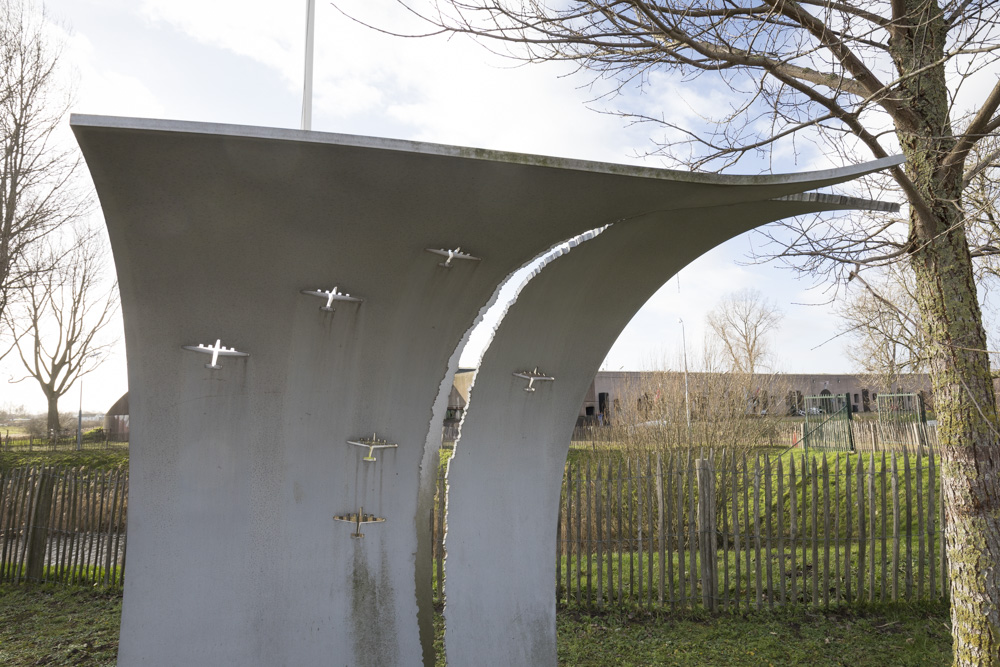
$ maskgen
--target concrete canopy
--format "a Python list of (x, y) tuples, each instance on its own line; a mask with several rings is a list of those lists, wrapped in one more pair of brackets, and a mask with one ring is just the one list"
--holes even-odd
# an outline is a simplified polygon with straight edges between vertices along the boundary
[[(840, 182), (898, 161), (888, 160), (848, 169), (787, 176), (720, 177), (330, 134), (162, 121), (76, 116), (71, 121), (102, 201), (119, 275), (128, 357), (133, 445), (130, 460), (129, 575), (126, 580), (119, 662), (123, 665), (421, 664), (432, 660), (428, 538), (430, 480), (458, 346), (508, 275), (547, 249), (586, 230), (620, 222), (593, 243), (620, 228), (656, 230), (658, 247), (691, 248), (640, 280), (604, 328), (622, 325), (653, 289), (699, 253), (749, 228), (784, 215), (844, 207), (832, 200), (775, 202), (769, 200)], [(206, 369), (206, 358), (181, 348), (218, 340), (251, 354), (250, 358), (220, 357), (221, 370)], [(340, 304), (332, 314), (300, 290), (336, 287), (365, 299), (362, 304)], [(369, 463), (346, 441), (374, 433), (400, 445)], [(549, 404), (549, 419), (560, 419), (579, 382), (573, 375), (558, 403), (512, 403), (510, 410), (536, 411)], [(362, 508), (386, 521), (364, 526), (364, 539), (351, 539), (353, 526), (332, 519)], [(483, 261), (457, 261), (448, 269), (424, 249), (460, 247)], [(636, 269), (657, 264), (632, 232), (614, 252), (639, 253)], [(584, 354), (587, 366), (612, 334), (602, 328)], [(532, 417), (508, 411), (509, 420), (542, 425), (541, 412)], [(546, 365), (550, 347), (533, 349), (531, 365)], [(552, 442), (557, 431), (545, 431), (535, 442)], [(460, 589), (449, 568), (449, 596)], [(556, 279), (557, 300), (571, 288)], [(565, 377), (568, 358), (552, 359)], [(541, 342), (561, 330), (546, 325)], [(551, 656), (545, 645), (532, 656)]]
[[(673, 213), (655, 214), (614, 225), (593, 240), (554, 260), (524, 286), (504, 317), (482, 359), (448, 473), (445, 645), (448, 664), (556, 665), (556, 539), (561, 483), (576, 416), (603, 358), (637, 310), (670, 277), (715, 243), (697, 232), (700, 228), (735, 234), (780, 218), (815, 211), (815, 202), (770, 201)], [(529, 394), (510, 370), (538, 366), (556, 379)], [(677, 244), (678, 235), (690, 239)]]

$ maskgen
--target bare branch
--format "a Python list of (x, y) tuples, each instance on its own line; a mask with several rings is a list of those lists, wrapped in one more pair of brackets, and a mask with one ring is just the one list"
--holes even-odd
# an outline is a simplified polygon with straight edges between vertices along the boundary
[(57, 146), (54, 136), (68, 109), (69, 98), (59, 90), (56, 78), (60, 60), (60, 46), (49, 42), (45, 33), (43, 11), (32, 0), (8, 0), (0, 5), (0, 317), (4, 316), (10, 304), (17, 301), (40, 274), (51, 269), (46, 257), (33, 251), (47, 235), (88, 212), (92, 206), (90, 199), (76, 188), (76, 175), (81, 161), (78, 153)]
[(1000, 104), (1000, 80), (998, 80), (966, 130), (951, 150), (941, 161), (938, 171), (942, 178), (946, 172), (959, 168), (963, 165), (966, 157), (973, 144), (996, 128), (1000, 120), (994, 117)]

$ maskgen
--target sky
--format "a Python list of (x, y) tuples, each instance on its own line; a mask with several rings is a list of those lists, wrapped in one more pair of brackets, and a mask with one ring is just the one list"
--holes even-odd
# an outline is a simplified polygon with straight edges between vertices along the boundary
[[(661, 78), (645, 94), (612, 102), (595, 99), (601, 88), (565, 64), (521, 65), (463, 37), (407, 39), (379, 34), (352, 22), (326, 2), (319, 0), (316, 8), (313, 130), (413, 140), (654, 167), (665, 166), (658, 158), (641, 157), (650, 147), (650, 129), (605, 112), (625, 102), (675, 118), (697, 120), (693, 107), (719, 93)], [(220, 0), (47, 0), (46, 7), (55, 32), (65, 40), (63, 58), (75, 91), (74, 113), (200, 121), (289, 128), (300, 127), (306, 1)], [(695, 368), (704, 338), (706, 313), (726, 295), (748, 285), (762, 291), (785, 315), (774, 342), (777, 370), (799, 373), (851, 372), (842, 337), (826, 343), (837, 331), (838, 321), (827, 304), (828, 294), (776, 265), (745, 265), (751, 239), (745, 235), (718, 247), (692, 263), (654, 295), (623, 332), (601, 367), (607, 370), (638, 370), (680, 366), (682, 318), (690, 362)], [(83, 380), (83, 411), (104, 412), (128, 387), (120, 320), (113, 325), (119, 341), (107, 362)], [(45, 399), (34, 380), (18, 383), (0, 382), (0, 406), (23, 406), (31, 412), (45, 410)], [(344, 7), (362, 8), (365, 17), (383, 26), (409, 28), (396, 3), (346, 0)], [(830, 166), (813, 156), (778, 166), (778, 172)], [(461, 363), (473, 366), (488, 335), (475, 335)], [(19, 360), (9, 357), (0, 364), (0, 379), (20, 377)], [(75, 386), (61, 402), (60, 411), (76, 411), (81, 392)], [(752, 164), (730, 173), (754, 173)], [(98, 210), (94, 224), (104, 224)]]

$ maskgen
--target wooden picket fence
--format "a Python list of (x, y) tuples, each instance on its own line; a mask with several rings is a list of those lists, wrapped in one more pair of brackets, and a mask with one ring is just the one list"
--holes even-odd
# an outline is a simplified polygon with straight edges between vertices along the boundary
[(76, 468), (24, 467), (0, 474), (0, 581), (15, 582), (27, 581), (40, 582), (82, 583), (106, 586), (119, 586), (123, 583), (125, 559), (128, 476), (124, 471), (88, 471)]
[[(947, 595), (948, 581), (942, 528), (944, 515), (939, 483), (940, 465), (932, 449), (872, 453), (801, 453), (742, 455), (706, 453), (618, 455), (566, 467), (556, 536), (557, 599), (582, 605), (631, 604), (666, 608), (747, 609), (793, 604), (819, 606), (866, 601), (939, 598)], [(0, 474), (0, 581), (45, 581), (120, 586), (124, 579), (128, 482), (127, 472), (45, 467), (21, 468)], [(438, 496), (431, 519), (436, 596), (443, 600), (445, 511), (443, 469), (438, 476)]]
[(856, 451), (863, 452), (903, 451), (914, 451), (920, 447), (925, 451), (938, 452), (937, 425), (912, 422), (870, 421), (852, 420), (853, 442)]
[(434, 562), (434, 583), (433, 598), (439, 604), (443, 604), (445, 599), (444, 594), (444, 575), (446, 519), (446, 495), (447, 491), (446, 468), (442, 464), (438, 469), (438, 475), (436, 481), (435, 500), (431, 518), (432, 545), (432, 558)]
[(557, 557), (558, 600), (584, 605), (629, 604), (672, 608), (745, 609), (794, 604), (817, 606), (857, 602), (938, 598), (948, 594), (947, 570), (942, 529), (944, 515), (939, 483), (939, 465), (931, 449), (911, 452), (853, 453), (727, 455), (657, 454), (567, 466), (560, 506)]

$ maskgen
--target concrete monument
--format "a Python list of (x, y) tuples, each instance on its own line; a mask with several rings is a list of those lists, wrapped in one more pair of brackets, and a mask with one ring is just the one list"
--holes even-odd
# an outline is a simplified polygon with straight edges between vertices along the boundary
[[(503, 282), (518, 268), (584, 231), (611, 227), (542, 270), (511, 309), (480, 371), (452, 473), (448, 573), (448, 651), (451, 664), (554, 664), (554, 500), (569, 432), (588, 380), (616, 334), (654, 289), (695, 256), (750, 227), (784, 216), (851, 206), (857, 203), (819, 195), (778, 200), (896, 163), (891, 159), (854, 168), (789, 176), (722, 177), (335, 134), (76, 115), (71, 120), (102, 202), (119, 276), (129, 367), (132, 439), (126, 580), (119, 665), (412, 665), (433, 663), (429, 520), (442, 419), (462, 343)], [(539, 562), (517, 585), (487, 572), (516, 543)], [(538, 469), (519, 467), (514, 447), (530, 450)], [(474, 602), (484, 591), (498, 605), (488, 614)]]

